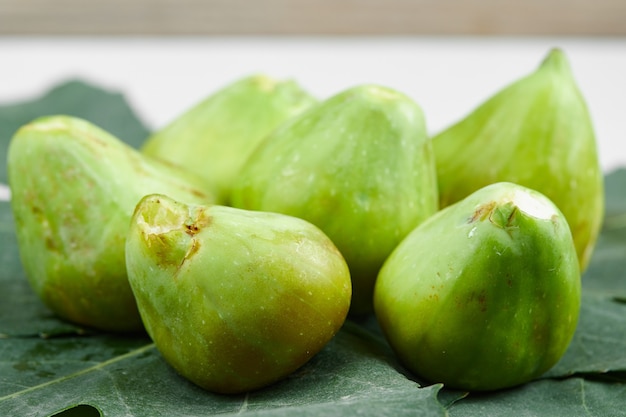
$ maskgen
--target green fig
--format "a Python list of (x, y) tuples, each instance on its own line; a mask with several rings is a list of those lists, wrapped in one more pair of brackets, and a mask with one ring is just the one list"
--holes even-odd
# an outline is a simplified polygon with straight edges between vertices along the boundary
[(604, 198), (603, 175), (598, 158), (595, 135), (587, 105), (575, 81), (565, 55), (560, 49), (553, 49), (536, 71), (506, 87), (478, 107), (465, 118), (435, 136), (433, 141), (440, 195), (440, 205), (444, 207), (491, 183), (503, 181), (512, 182), (537, 190), (552, 200), (566, 216), (573, 235), (581, 268), (585, 270), (596, 242), (603, 217)]
[(348, 312), (351, 292), (349, 271), (344, 259), (330, 239), (317, 228), (304, 220), (280, 214), (248, 211), (225, 206), (188, 205), (163, 195), (151, 195), (142, 199), (135, 210), (126, 244), (126, 257), (129, 277), (146, 329), (164, 358), (181, 375), (207, 390), (222, 393), (239, 393), (264, 387), (289, 375), (321, 350), (342, 326)]
[(381, 270), (375, 288), (374, 302), (376, 316), (387, 339), (406, 367), (424, 379), (454, 388), (473, 391), (494, 390), (522, 384), (543, 374), (561, 358), (573, 337), (579, 315), (581, 286), (579, 265), (572, 237), (566, 220), (557, 207), (545, 196), (533, 190), (511, 183), (496, 183), (478, 190), (463, 200), (443, 209), (412, 231), (390, 256)]
[(141, 150), (145, 154), (162, 159), (190, 170), (205, 180), (207, 188), (217, 198), (216, 203), (229, 204), (232, 183), (245, 161), (260, 141), (284, 121), (318, 102), (293, 80), (286, 81), (276, 80), (264, 75), (255, 75), (236, 81), (213, 94), (149, 137)]
[(401, 93), (382, 86), (362, 85), (343, 91), (290, 121), (265, 139), (251, 156), (233, 187), (233, 206), (240, 208), (284, 213), (305, 219), (321, 228), (339, 248), (350, 268), (353, 290), (351, 314), (372, 312), (372, 292), (377, 273), (387, 256), (409, 231), (437, 210), (437, 188), (431, 146), (427, 136), (422, 111), (414, 101)]
[(31, 286), (48, 307), (62, 318), (79, 324), (110, 331), (135, 331), (143, 328), (126, 272), (124, 252), (125, 238), (134, 208), (142, 196), (155, 192), (167, 192), (176, 197), (191, 202), (209, 202), (213, 199), (202, 191), (202, 182), (188, 173), (142, 155), (103, 130), (84, 120), (66, 116), (53, 116), (38, 119), (20, 128), (11, 140), (8, 152), (8, 168), (11, 204), (15, 219), (17, 239), (22, 263)]

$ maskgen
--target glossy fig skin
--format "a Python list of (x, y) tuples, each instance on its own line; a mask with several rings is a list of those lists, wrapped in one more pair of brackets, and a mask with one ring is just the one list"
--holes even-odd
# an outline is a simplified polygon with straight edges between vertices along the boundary
[(352, 314), (371, 313), (373, 286), (379, 269), (388, 255), (409, 231), (438, 210), (435, 165), (421, 109), (412, 99), (390, 88), (374, 85), (360, 85), (341, 92), (312, 109), (294, 118), (265, 139), (252, 155), (235, 183), (232, 204), (240, 208), (284, 213), (305, 219), (321, 228), (338, 247), (349, 265), (353, 283)]
[(473, 193), (465, 199), (440, 211), (415, 229), (395, 250), (382, 268), (376, 284), (374, 301), (376, 316), (390, 344), (407, 367), (422, 378), (454, 388), (473, 391), (497, 390), (525, 383), (547, 371), (562, 357), (570, 342), (576, 328), (580, 307), (580, 272), (574, 245), (566, 220), (553, 203), (538, 192), (510, 183), (496, 183)]
[(193, 172), (202, 178), (211, 194), (216, 195), (216, 203), (229, 205), (232, 182), (253, 150), (264, 137), (285, 121), (317, 103), (316, 99), (307, 92), (293, 80), (278, 80), (265, 75), (254, 75), (237, 80), (209, 96), (148, 138), (142, 148), (142, 153), (173, 163)]
[(132, 220), (127, 243), (126, 257), (129, 279), (148, 333), (167, 362), (183, 376), (207, 390), (220, 393), (239, 393), (264, 387), (289, 375), (321, 350), (342, 326), (349, 308), (351, 289), (349, 271), (344, 259), (330, 240), (318, 228), (303, 220), (275, 213), (253, 212), (225, 206), (189, 206), (162, 195), (152, 195), (144, 198), (138, 205)]
[(84, 120), (67, 116), (53, 116), (38, 119), (20, 128), (11, 141), (8, 153), (8, 169), (12, 208), (15, 218), (17, 239), (22, 263), (31, 286), (48, 307), (62, 318), (86, 326), (108, 331), (141, 331), (143, 327), (126, 274), (124, 247), (129, 222), (136, 204), (144, 195), (154, 192), (169, 192), (181, 199), (193, 202), (211, 202), (213, 198), (203, 193), (201, 181), (187, 173), (142, 155), (105, 131)]
[(582, 271), (586, 269), (599, 233), (604, 213), (604, 193), (603, 176), (598, 157), (595, 134), (586, 102), (576, 83), (565, 54), (560, 49), (553, 49), (537, 70), (507, 86), (478, 107), (464, 119), (433, 137), (433, 147), (435, 154), (440, 195), (440, 205), (444, 207), (461, 199), (482, 187), (495, 182), (504, 181), (516, 183), (537, 190), (552, 200), (566, 216), (573, 235)]

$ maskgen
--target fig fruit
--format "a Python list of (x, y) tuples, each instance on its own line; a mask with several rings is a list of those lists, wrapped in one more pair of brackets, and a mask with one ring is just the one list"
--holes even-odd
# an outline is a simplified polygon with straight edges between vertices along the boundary
[(105, 131), (84, 120), (66, 116), (53, 116), (38, 119), (20, 128), (11, 140), (8, 152), (8, 168), (11, 204), (15, 219), (17, 239), (22, 263), (31, 286), (48, 307), (62, 318), (83, 325), (109, 331), (135, 331), (143, 328), (126, 272), (124, 252), (125, 239), (134, 207), (143, 196), (155, 192), (167, 192), (181, 199), (192, 202), (209, 202), (213, 199), (202, 191), (202, 182), (186, 172), (144, 156)]
[(581, 270), (585, 270), (596, 242), (603, 217), (604, 197), (603, 176), (597, 154), (595, 134), (586, 102), (576, 83), (564, 52), (556, 48), (550, 52), (537, 70), (507, 86), (478, 107), (465, 118), (435, 136), (433, 141), (440, 195), (440, 205), (444, 207), (491, 183), (503, 181), (516, 183), (537, 190), (552, 200), (567, 218), (577, 249)]
[(167, 362), (183, 376), (207, 390), (222, 393), (245, 392), (266, 386), (290, 374), (319, 352), (341, 327), (348, 312), (351, 292), (349, 272), (345, 260), (327, 236), (310, 223), (300, 219), (275, 213), (253, 212), (225, 206), (188, 205), (163, 195), (150, 195), (141, 200), (134, 213), (126, 245), (126, 255), (129, 279), (148, 333)]
[(479, 190), (464, 199), (442, 210), (424, 222), (408, 235), (385, 262), (376, 283), (374, 301), (376, 315), (384, 334), (402, 362), (418, 376), (454, 388), (473, 391), (494, 390), (522, 384), (544, 373), (562, 357), (574, 334), (580, 309), (580, 272), (573, 240), (565, 218), (555, 205), (545, 196), (533, 190), (511, 183), (495, 183)]
[(318, 102), (293, 80), (281, 81), (262, 75), (255, 75), (238, 80), (211, 95), (174, 120), (167, 126), (151, 135), (141, 149), (144, 154), (159, 158), (180, 166), (195, 173), (205, 180), (207, 188), (216, 198), (216, 203), (229, 204), (232, 182), (246, 160), (253, 150), (262, 139), (284, 121)]
[(371, 313), (374, 281), (383, 262), (404, 236), (422, 221), (436, 212), (438, 203), (435, 168), (430, 141), (427, 137), (422, 111), (414, 101), (401, 93), (386, 87), (373, 85), (360, 85), (341, 92), (308, 111), (292, 119), (266, 138), (250, 157), (235, 183), (232, 204), (240, 208), (284, 213), (305, 219), (321, 228), (337, 246), (348, 263), (352, 279), (353, 294), (351, 314)]

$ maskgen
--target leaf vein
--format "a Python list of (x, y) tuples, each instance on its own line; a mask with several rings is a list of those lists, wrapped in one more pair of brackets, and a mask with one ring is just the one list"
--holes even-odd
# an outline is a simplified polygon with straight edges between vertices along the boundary
[(40, 384), (0, 397), (0, 402), (16, 398), (20, 396), (39, 389), (49, 386), (61, 383), (67, 380), (92, 372), (101, 370), (107, 366), (125, 359), (142, 353), (154, 347), (153, 343), (149, 344), (133, 350), (127, 353), (110, 359), (92, 366), (62, 377)]

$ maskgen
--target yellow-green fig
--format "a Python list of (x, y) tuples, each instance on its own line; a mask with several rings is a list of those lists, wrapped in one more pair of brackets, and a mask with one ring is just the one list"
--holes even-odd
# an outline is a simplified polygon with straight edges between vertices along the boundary
[(276, 213), (254, 212), (223, 206), (188, 205), (163, 195), (152, 195), (144, 198), (138, 205), (133, 216), (126, 245), (126, 257), (129, 277), (146, 329), (166, 361), (183, 376), (207, 390), (222, 393), (236, 393), (258, 389), (286, 377), (319, 352), (341, 327), (348, 312), (351, 292), (349, 271), (344, 259), (328, 237), (316, 227), (304, 220)]
[(564, 216), (548, 198), (533, 190), (511, 183), (495, 183), (479, 190), (462, 200), (442, 210), (424, 222), (408, 235), (385, 262), (376, 283), (374, 301), (376, 316), (387, 339), (404, 364), (417, 375), (431, 382), (442, 382), (446, 386), (469, 391), (496, 390), (522, 384), (541, 375), (555, 364), (564, 354), (576, 329), (580, 306), (581, 284), (578, 260), (570, 230)]
[(202, 182), (190, 174), (141, 154), (105, 131), (84, 120), (67, 116), (53, 116), (38, 119), (20, 128), (11, 140), (8, 153), (8, 169), (12, 209), (14, 214), (20, 255), (30, 285), (47, 306), (62, 318), (83, 325), (110, 331), (137, 331), (143, 327), (127, 277), (124, 253), (125, 239), (134, 207), (143, 196), (156, 192), (167, 192), (187, 202), (208, 203), (214, 200), (202, 191)]
[(537, 70), (506, 87), (478, 107), (464, 119), (433, 137), (441, 206), (446, 206), (460, 200), (478, 189), (494, 182), (507, 181), (523, 185), (541, 192), (553, 201), (567, 218), (573, 236), (582, 270), (587, 266), (599, 232), (603, 216), (604, 198), (603, 177), (597, 154), (595, 134), (586, 102), (576, 83), (564, 52), (554, 48)]
[(292, 80), (277, 80), (265, 75), (254, 75), (236, 81), (211, 95), (174, 120), (169, 124), (149, 137), (142, 148), (144, 154), (159, 158), (180, 166), (193, 172), (205, 180), (207, 188), (215, 195), (218, 203), (229, 204), (232, 182), (248, 157), (260, 141), (284, 121), (308, 108), (318, 101)]
[(305, 219), (321, 228), (338, 247), (349, 265), (353, 287), (352, 314), (371, 312), (373, 286), (379, 269), (386, 258), (407, 233), (437, 210), (437, 189), (431, 145), (427, 137), (422, 111), (414, 101), (401, 93), (383, 86), (361, 85), (341, 92), (287, 123), (266, 138), (248, 160), (234, 186), (232, 204), (241, 208), (284, 213)]

